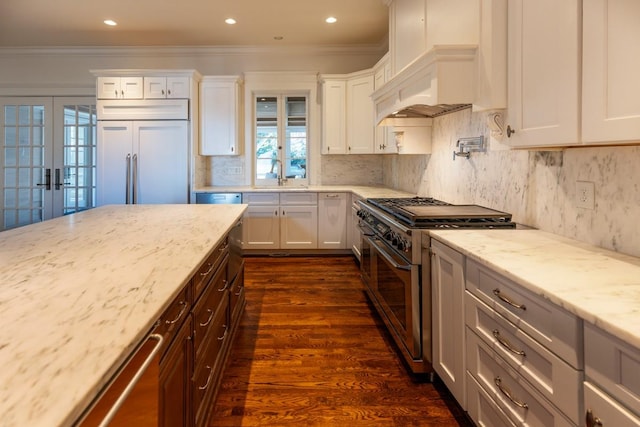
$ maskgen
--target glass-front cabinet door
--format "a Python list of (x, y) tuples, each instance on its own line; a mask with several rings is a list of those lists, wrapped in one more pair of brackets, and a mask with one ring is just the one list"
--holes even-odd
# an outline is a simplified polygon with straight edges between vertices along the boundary
[(307, 185), (308, 181), (307, 165), (308, 139), (308, 97), (304, 95), (295, 95), (280, 94), (276, 95), (256, 96), (255, 101), (255, 185)]
[(0, 231), (45, 220), (50, 218), (94, 207), (95, 181), (95, 100), (91, 98), (28, 98), (8, 97), (0, 99), (0, 128), (2, 133), (0, 143), (0, 162), (2, 169), (0, 176)]

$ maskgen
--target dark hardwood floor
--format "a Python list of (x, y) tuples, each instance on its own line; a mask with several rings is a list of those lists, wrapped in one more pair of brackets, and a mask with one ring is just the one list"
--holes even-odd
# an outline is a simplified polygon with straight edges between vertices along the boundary
[(360, 281), (358, 267), (352, 257), (289, 257), (283, 258), (251, 257), (246, 259), (245, 281), (247, 306), (236, 337), (217, 400), (210, 426), (338, 426), (361, 425), (390, 426), (473, 426), (446, 389), (436, 380), (435, 384), (413, 379), (404, 368), (382, 323), (369, 304)]

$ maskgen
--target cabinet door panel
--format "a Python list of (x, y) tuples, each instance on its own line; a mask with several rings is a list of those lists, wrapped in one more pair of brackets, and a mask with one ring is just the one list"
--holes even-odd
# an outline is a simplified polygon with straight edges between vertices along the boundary
[(133, 123), (126, 121), (112, 121), (108, 122), (98, 122), (97, 197), (97, 205), (116, 204), (126, 204), (127, 170), (128, 156), (133, 156)]
[(347, 141), (349, 154), (369, 154), (374, 153), (374, 107), (371, 95), (373, 92), (373, 84), (374, 80), (373, 75), (370, 75), (352, 79), (347, 82), (347, 116), (349, 121), (347, 125)]
[(347, 249), (347, 197), (346, 193), (321, 193), (319, 198), (318, 211), (319, 215), (318, 224), (318, 247), (321, 249)]
[(283, 206), (281, 209), (281, 249), (313, 249), (317, 248), (317, 225), (318, 221), (317, 212), (317, 206)]
[(582, 137), (584, 142), (637, 141), (640, 137), (640, 97), (629, 94), (640, 94), (640, 81), (636, 72), (640, 66), (640, 43), (634, 42), (640, 39), (640, 3), (636, 0), (583, 0), (583, 81), (582, 85), (583, 103)]
[(597, 387), (586, 380), (584, 383), (584, 401), (585, 411), (590, 411), (594, 419), (599, 419), (604, 427), (614, 426), (617, 427), (640, 427), (640, 418), (635, 416), (613, 399)]
[(159, 427), (172, 427), (189, 426), (191, 415), (190, 407), (191, 369), (192, 350), (190, 337), (191, 325), (191, 317), (189, 317), (178, 333), (173, 343), (162, 358), (160, 368)]
[(579, 143), (578, 129), (579, 125), (579, 60), (580, 56), (579, 33), (580, 8), (578, 0), (570, 0), (559, 2), (552, 0), (510, 0), (508, 11), (508, 56), (509, 60), (508, 93), (508, 124), (516, 132), (505, 142), (518, 147), (554, 145), (570, 145)]
[(244, 215), (243, 230), (243, 249), (275, 249), (279, 248), (280, 234), (279, 206), (255, 206), (249, 205)]
[(237, 84), (235, 80), (224, 79), (220, 81), (205, 81), (200, 83), (200, 116), (201, 120), (200, 155), (238, 155), (238, 132)]
[(323, 114), (322, 122), (323, 154), (346, 154), (346, 82), (343, 80), (326, 80), (323, 85), (323, 98), (322, 102)]

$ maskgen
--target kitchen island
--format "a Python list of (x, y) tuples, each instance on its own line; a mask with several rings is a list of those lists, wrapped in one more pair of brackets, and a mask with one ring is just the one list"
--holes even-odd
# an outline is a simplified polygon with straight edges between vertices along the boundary
[(155, 322), (242, 215), (247, 205), (118, 205), (102, 207), (0, 233), (0, 305), (5, 322), (0, 332), (0, 410), (2, 426), (70, 426), (149, 332)]

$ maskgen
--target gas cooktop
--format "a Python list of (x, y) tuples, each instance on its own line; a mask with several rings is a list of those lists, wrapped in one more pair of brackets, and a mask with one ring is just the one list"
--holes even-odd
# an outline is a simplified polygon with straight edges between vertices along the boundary
[(511, 221), (511, 214), (477, 205), (455, 205), (432, 198), (416, 197), (412, 198), (374, 198), (365, 200), (371, 205), (384, 211), (403, 224), (413, 228), (515, 228), (516, 224)]

